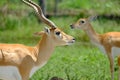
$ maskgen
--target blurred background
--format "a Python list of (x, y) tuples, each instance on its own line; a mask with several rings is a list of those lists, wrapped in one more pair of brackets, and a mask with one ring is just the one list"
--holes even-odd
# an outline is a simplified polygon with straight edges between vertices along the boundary
[[(32, 80), (49, 80), (53, 77), (56, 77), (61, 78), (64, 80), (110, 80), (110, 76), (109, 65), (107, 57), (100, 52), (99, 49), (91, 44), (88, 37), (83, 31), (79, 30), (71, 30), (69, 26), (71, 24), (75, 22), (80, 18), (86, 18), (90, 16), (97, 15), (98, 15), (98, 17), (95, 21), (91, 23), (96, 32), (100, 33), (101, 34), (106, 32), (115, 31), (120, 31), (120, 0), (32, 0), (34, 1), (40, 5), (41, 5), (43, 10), (46, 17), (53, 21), (55, 24), (65, 32), (75, 37), (76, 38), (76, 42), (74, 45), (61, 47), (57, 47), (54, 52), (47, 64), (38, 71), (35, 74), (31, 79)], [(3, 43), (17, 43), (24, 44), (29, 46), (33, 46), (37, 44), (41, 37), (37, 37), (33, 36), (33, 33), (40, 31), (44, 30), (43, 29), (46, 25), (39, 20), (36, 15), (33, 9), (32, 9), (26, 5), (20, 0), (0, 0), (0, 42)], [(118, 69), (117, 67), (117, 63), (116, 61), (115, 70), (115, 80), (117, 80)]]

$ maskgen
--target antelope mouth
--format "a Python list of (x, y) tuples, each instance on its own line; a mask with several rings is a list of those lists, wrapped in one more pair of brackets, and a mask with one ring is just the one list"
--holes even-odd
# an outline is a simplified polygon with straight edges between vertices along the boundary
[(75, 43), (75, 40), (73, 40), (68, 42), (67, 41), (67, 45), (71, 45), (71, 44)]

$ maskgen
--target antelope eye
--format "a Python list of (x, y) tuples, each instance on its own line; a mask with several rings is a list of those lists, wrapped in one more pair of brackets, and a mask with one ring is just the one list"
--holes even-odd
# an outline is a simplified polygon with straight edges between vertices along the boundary
[(59, 31), (54, 34), (59, 35), (60, 35), (60, 32)]
[(80, 23), (84, 23), (86, 22), (82, 20), (81, 22), (80, 20)]

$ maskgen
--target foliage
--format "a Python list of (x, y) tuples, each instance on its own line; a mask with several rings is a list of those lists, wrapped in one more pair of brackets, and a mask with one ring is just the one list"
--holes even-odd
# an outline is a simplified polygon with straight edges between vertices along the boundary
[[(76, 42), (74, 45), (62, 47), (57, 47), (54, 52), (47, 64), (38, 71), (35, 74), (31, 79), (32, 80), (49, 80), (51, 77), (56, 76), (64, 79), (65, 80), (105, 80), (109, 80), (110, 78), (109, 64), (106, 56), (102, 54), (101, 53), (98, 49), (93, 46), (88, 42), (90, 40), (86, 36), (84, 32), (79, 30), (72, 30), (69, 28), (69, 24), (75, 22), (76, 20), (76, 18), (70, 17), (64, 17), (58, 18), (60, 17), (54, 17), (56, 18), (51, 18), (52, 21), (60, 27), (58, 28), (60, 28), (67, 33), (74, 36), (76, 38)], [(8, 30), (0, 31), (0, 37), (1, 35), (0, 41), (3, 43), (20, 43), (33, 46), (38, 42), (40, 38), (39, 37), (35, 37), (32, 35), (34, 32), (41, 31), (45, 25), (41, 23), (39, 24), (35, 18), (33, 17), (30, 18), (32, 19), (27, 19), (27, 16), (22, 19), (21, 19), (19, 23), (22, 26), (15, 26), (17, 27), (13, 30)], [(92, 23), (92, 24), (97, 32), (102, 33), (114, 30), (117, 31), (119, 31), (120, 24), (119, 24), (114, 21), (105, 20), (101, 19), (103, 20), (98, 20)], [(115, 74), (115, 78), (117, 78), (117, 74), (118, 72), (116, 70)]]
[(87, 13), (98, 14), (109, 14), (107, 15), (112, 14), (119, 15), (120, 11), (120, 4), (119, 6), (120, 2), (119, 0), (98, 0), (100, 1), (96, 0), (63, 0), (59, 5), (60, 8), (63, 9), (72, 9), (83, 10), (85, 15), (85, 11), (86, 13), (89, 12)]
[[(52, 77), (56, 76), (64, 79), (65, 80), (110, 80), (110, 76), (109, 65), (107, 57), (101, 53), (98, 49), (90, 44), (89, 39), (85, 33), (83, 31), (79, 30), (71, 30), (69, 26), (70, 24), (74, 23), (77, 19), (81, 17), (82, 16), (77, 17), (69, 16), (63, 16), (61, 17), (55, 17), (50, 18), (55, 24), (65, 32), (70, 35), (74, 36), (76, 39), (76, 43), (73, 45), (61, 47), (57, 47), (54, 52), (52, 56), (46, 65), (36, 72), (31, 79), (32, 80), (48, 80)], [(0, 42), (3, 43), (19, 43), (27, 45), (34, 46), (40, 39), (40, 37), (37, 37), (33, 36), (34, 31), (35, 32), (42, 31), (44, 27), (45, 26), (47, 26), (41, 22), (39, 24), (38, 20), (35, 15), (31, 9), (27, 7), (19, 1), (13, 0), (7, 1), (9, 0), (1, 0), (0, 3), (0, 11), (1, 9), (0, 18)], [(108, 4), (110, 5), (111, 13), (115, 11), (115, 14), (119, 13), (119, 10), (115, 8), (119, 7), (118, 3), (119, 3), (119, 0), (103, 0), (99, 0), (99, 3), (97, 2), (98, 0), (91, 0), (94, 2), (90, 2), (90, 0), (62, 0), (62, 2), (58, 5), (62, 8), (86, 9), (89, 10), (94, 8), (97, 11), (101, 13), (109, 13), (110, 10), (106, 11), (107, 5)], [(113, 31), (120, 31), (120, 23), (113, 20), (107, 20), (102, 18), (98, 18), (95, 22), (91, 22), (96, 32), (101, 33), (101, 34), (106, 32)], [(5, 13), (2, 9), (3, 9), (4, 5), (2, 4), (8, 4), (8, 8), (5, 8)], [(115, 74), (115, 80), (117, 80), (117, 75), (118, 71), (116, 71)], [(113, 1), (118, 2), (114, 7), (112, 7), (114, 3), (115, 2)], [(106, 5), (102, 4), (102, 1), (106, 3), (104, 4)], [(97, 3), (93, 6), (92, 3)], [(106, 1), (107, 1), (109, 2), (107, 4)], [(97, 8), (96, 6), (99, 4)], [(109, 3), (112, 2), (113, 2), (113, 3)]]

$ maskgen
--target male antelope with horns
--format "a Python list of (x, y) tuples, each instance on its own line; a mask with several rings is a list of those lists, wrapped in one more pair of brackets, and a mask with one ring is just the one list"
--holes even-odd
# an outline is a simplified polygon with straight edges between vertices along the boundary
[(119, 80), (120, 80), (120, 32), (110, 32), (103, 34), (99, 34), (95, 31), (90, 23), (90, 22), (96, 18), (96, 16), (92, 16), (88, 18), (81, 18), (75, 23), (69, 26), (73, 29), (80, 29), (85, 31), (89, 37), (92, 43), (96, 45), (98, 47), (99, 47), (102, 52), (107, 54), (107, 56), (109, 60), (110, 66), (111, 76), (111, 80), (114, 80), (114, 57), (117, 56), (118, 58), (119, 72)]
[(23, 2), (33, 8), (36, 12), (39, 18), (51, 28), (45, 28), (45, 30), (44, 31), (35, 33), (37, 35), (42, 35), (42, 38), (39, 43), (35, 46), (34, 47), (26, 46), (22, 44), (0, 44), (0, 80), (28, 80), (34, 73), (34, 72), (40, 68), (47, 62), (51, 55), (53, 51), (56, 46), (68, 45), (74, 43), (75, 41), (75, 39), (71, 36), (66, 34), (58, 28), (56, 26), (53, 22), (49, 20), (44, 16), (42, 11), (40, 7), (41, 6), (39, 6), (30, 0), (22, 0)]

